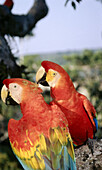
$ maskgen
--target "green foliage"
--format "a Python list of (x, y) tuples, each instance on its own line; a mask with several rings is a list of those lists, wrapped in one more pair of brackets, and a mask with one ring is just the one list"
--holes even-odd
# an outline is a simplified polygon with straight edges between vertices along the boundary
[(94, 61), (94, 63), (101, 64), (102, 62), (102, 51), (95, 51), (97, 52), (93, 54), (93, 58), (91, 58), (91, 62)]
[(12, 151), (8, 140), (7, 140), (5, 145), (2, 145), (1, 143), (0, 148), (0, 170), (16, 170), (14, 169), (18, 170), (22, 170), (21, 166), (18, 161), (14, 155)]
[[(20, 106), (19, 105), (15, 106), (7, 105), (9, 106), (5, 105), (1, 100), (0, 102), (1, 108), (1, 112), (4, 117), (8, 120), (12, 117), (12, 118), (19, 119), (21, 116), (20, 111), (21, 113), (20, 109)], [(7, 113), (8, 113), (8, 114), (7, 115)], [(17, 116), (18, 115), (20, 116)]]
[[(34, 77), (36, 72), (40, 66), (41, 64), (41, 60), (39, 59), (39, 55), (27, 55), (25, 56), (24, 57), (24, 58), (22, 62), (26, 67), (26, 72), (28, 73), (27, 78), (32, 81), (34, 81)], [(24, 77), (25, 79), (25, 76)]]
[(77, 53), (77, 52), (67, 56), (68, 55), (63, 56), (65, 60), (66, 59), (68, 62), (71, 61), (72, 66), (73, 64), (80, 65), (90, 65), (90, 66), (95, 64), (99, 64), (101, 62), (102, 58), (102, 51), (96, 51), (96, 52), (89, 50), (84, 50), (83, 52), (79, 53)]

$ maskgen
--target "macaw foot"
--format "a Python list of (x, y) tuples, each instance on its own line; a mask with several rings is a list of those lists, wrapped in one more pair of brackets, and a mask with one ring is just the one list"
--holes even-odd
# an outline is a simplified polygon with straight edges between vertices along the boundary
[(91, 139), (89, 137), (86, 143), (91, 151), (91, 152), (93, 156), (94, 150), (94, 144), (96, 140), (97, 139)]

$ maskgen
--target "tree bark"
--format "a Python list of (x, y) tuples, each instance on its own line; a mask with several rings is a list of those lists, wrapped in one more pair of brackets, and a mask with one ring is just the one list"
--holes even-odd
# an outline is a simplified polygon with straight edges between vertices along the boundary
[[(9, 46), (5, 38), (3, 37), (5, 36), (0, 35), (0, 82), (2, 82), (5, 78), (12, 77), (12, 78), (15, 77), (21, 77), (23, 72), (24, 72), (24, 68), (25, 68), (24, 66), (20, 66), (16, 63), (16, 59), (13, 55)], [(0, 83), (0, 90), (2, 86), (2, 83)]]
[(102, 139), (101, 139), (97, 141), (95, 141), (94, 146), (94, 151), (93, 156), (90, 150), (87, 145), (81, 146), (80, 148), (76, 149), (75, 150), (75, 154), (76, 160), (77, 170), (102, 170)]

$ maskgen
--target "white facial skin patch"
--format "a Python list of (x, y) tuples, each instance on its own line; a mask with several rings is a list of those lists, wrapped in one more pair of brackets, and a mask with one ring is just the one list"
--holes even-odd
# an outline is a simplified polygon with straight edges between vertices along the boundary
[(9, 89), (10, 95), (13, 99), (15, 101), (19, 104), (21, 103), (21, 98), (22, 90), (23, 90), (21, 86), (19, 84), (15, 83), (11, 83), (10, 85), (9, 83)]

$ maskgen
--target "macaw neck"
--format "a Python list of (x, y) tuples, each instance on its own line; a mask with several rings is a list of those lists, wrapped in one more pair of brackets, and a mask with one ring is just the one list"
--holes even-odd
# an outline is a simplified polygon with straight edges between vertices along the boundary
[(67, 100), (71, 98), (74, 92), (75, 94), (76, 92), (76, 90), (73, 84), (71, 79), (70, 78), (66, 80), (67, 79), (62, 79), (62, 77), (56, 86), (51, 88), (51, 96), (54, 100), (58, 101), (56, 100)]
[(28, 98), (27, 98), (23, 101), (22, 102), (20, 105), (21, 107), (21, 111), (23, 115), (28, 114), (30, 114), (34, 115), (35, 112), (36, 114), (39, 110), (39, 113), (44, 112), (47, 108), (48, 110), (48, 105), (44, 100), (43, 96), (40, 94), (35, 95), (37, 96), (29, 95), (28, 94)]

